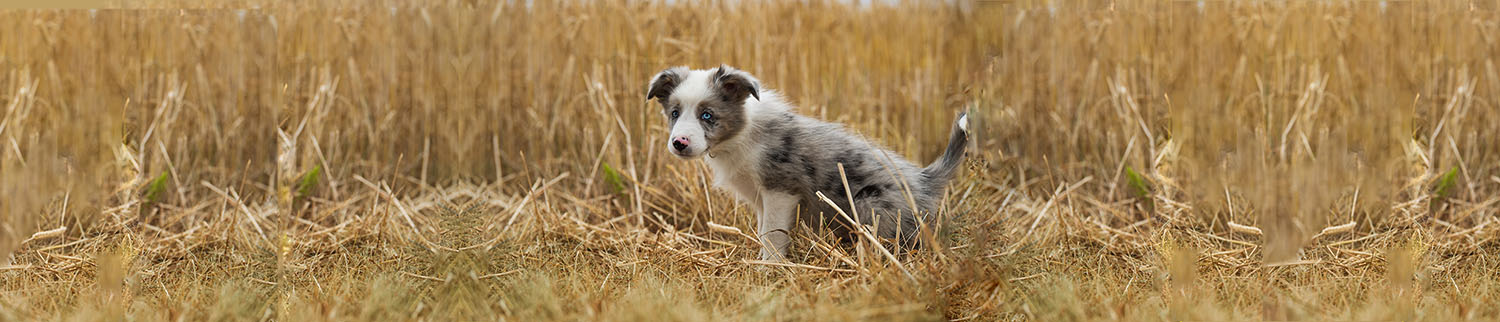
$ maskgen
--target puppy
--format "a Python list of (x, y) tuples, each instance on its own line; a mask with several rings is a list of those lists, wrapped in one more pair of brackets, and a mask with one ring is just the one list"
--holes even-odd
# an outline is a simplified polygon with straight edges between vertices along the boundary
[[(826, 227), (846, 242), (855, 238), (854, 225), (874, 226), (875, 236), (895, 239), (905, 250), (917, 246), (918, 230), (935, 210), (946, 186), (964, 156), (968, 138), (966, 113), (959, 115), (944, 154), (927, 167), (920, 167), (838, 125), (796, 114), (779, 93), (761, 88), (760, 82), (748, 73), (723, 65), (715, 69), (695, 70), (680, 66), (662, 71), (651, 78), (646, 97), (659, 103), (670, 130), (666, 149), (683, 160), (703, 157), (714, 173), (714, 185), (729, 192), (757, 213), (757, 234), (763, 246), (759, 256), (764, 260), (785, 261), (793, 223), (800, 221), (810, 227)], [(826, 202), (816, 196), (819, 191), (858, 223), (849, 222)]]

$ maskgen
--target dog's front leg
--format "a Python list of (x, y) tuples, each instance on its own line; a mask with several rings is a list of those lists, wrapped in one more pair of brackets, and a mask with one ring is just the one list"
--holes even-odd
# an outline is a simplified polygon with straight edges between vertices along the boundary
[(765, 191), (762, 195), (763, 204), (757, 219), (758, 231), (758, 237), (763, 245), (760, 258), (767, 261), (785, 261), (790, 237), (790, 231), (796, 216), (796, 206), (798, 202), (798, 196), (774, 191)]

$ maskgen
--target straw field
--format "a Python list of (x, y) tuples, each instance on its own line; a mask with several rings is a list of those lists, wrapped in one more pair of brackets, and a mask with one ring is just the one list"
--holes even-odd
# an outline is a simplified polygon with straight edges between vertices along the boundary
[[(0, 9), (0, 252), (0, 320), (945, 320), (1440, 320), (1500, 318), (1500, 165), (1500, 14), (1494, 3), (1461, 1), (1253, 2), (895, 2), (687, 1), (513, 2), (252, 2), (122, 4), (102, 10)], [(665, 119), (644, 96), (649, 76), (670, 66), (715, 67), (722, 63), (746, 70), (799, 106), (799, 113), (837, 122), (923, 165), (940, 155), (955, 113), (972, 108), (976, 131), (964, 168), (950, 185), (929, 247), (890, 258), (871, 241), (843, 244), (808, 234), (795, 235), (790, 263), (757, 262), (754, 214), (712, 186), (708, 167), (667, 154)]]

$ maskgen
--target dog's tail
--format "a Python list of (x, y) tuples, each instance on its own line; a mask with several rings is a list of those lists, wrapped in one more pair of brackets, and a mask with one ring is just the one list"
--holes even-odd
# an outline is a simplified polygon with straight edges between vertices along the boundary
[(923, 176), (932, 182), (942, 184), (947, 182), (952, 176), (957, 169), (963, 159), (967, 146), (969, 134), (968, 129), (969, 126), (968, 111), (960, 114), (954, 126), (949, 142), (943, 155), (931, 164), (922, 170)]

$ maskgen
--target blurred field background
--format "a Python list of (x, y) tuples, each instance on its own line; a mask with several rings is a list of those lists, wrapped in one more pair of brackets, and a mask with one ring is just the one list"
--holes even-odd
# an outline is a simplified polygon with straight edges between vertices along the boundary
[[(1055, 4), (1040, 2), (876, 3), (749, 1), (668, 4), (630, 1), (487, 3), (332, 2), (304, 3), (122, 4), (130, 10), (0, 10), (0, 213), (0, 320), (862, 320), (1240, 320), (1446, 320), (1500, 317), (1500, 148), (1499, 14), (1494, 4), (1468, 1), (1259, 3), (1126, 1)], [(980, 129), (966, 168), (950, 187), (936, 246), (889, 261), (868, 245), (845, 247), (812, 238), (794, 241), (794, 266), (757, 263), (753, 213), (708, 185), (706, 166), (668, 156), (659, 108), (643, 100), (648, 77), (669, 66), (715, 67), (722, 62), (749, 71), (814, 117), (840, 122), (924, 165), (940, 153), (954, 114), (972, 106)]]

